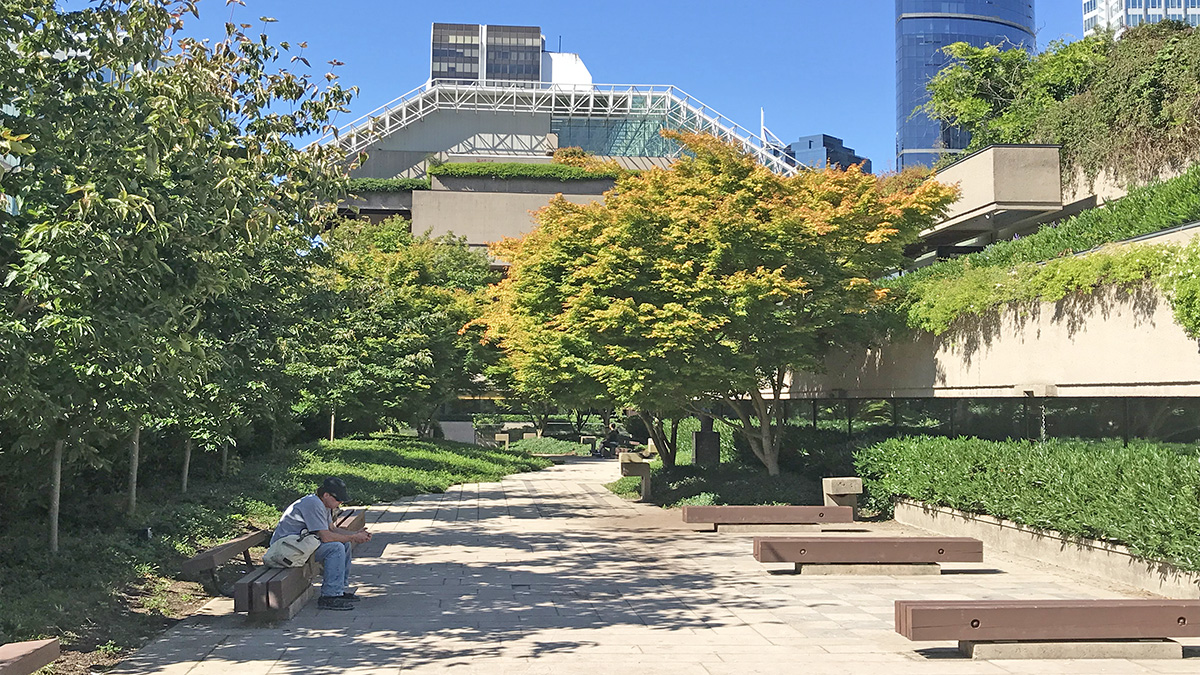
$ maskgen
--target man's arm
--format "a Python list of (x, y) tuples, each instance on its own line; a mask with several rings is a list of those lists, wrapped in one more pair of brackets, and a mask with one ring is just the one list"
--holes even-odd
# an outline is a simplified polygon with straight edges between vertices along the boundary
[(371, 540), (371, 534), (364, 530), (349, 530), (342, 528), (331, 527), (330, 529), (317, 531), (317, 535), (323, 543), (334, 542), (363, 543)]

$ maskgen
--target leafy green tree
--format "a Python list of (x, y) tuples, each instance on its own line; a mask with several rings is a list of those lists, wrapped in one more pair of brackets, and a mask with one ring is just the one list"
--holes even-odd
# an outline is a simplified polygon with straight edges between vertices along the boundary
[(988, 46), (977, 48), (960, 42), (944, 48), (954, 61), (928, 83), (931, 97), (925, 109), (929, 116), (971, 132), (969, 152), (994, 143), (1043, 143), (1060, 145), (1065, 181), (1072, 182), (1081, 174), (1089, 180), (1106, 171), (1123, 184), (1143, 183), (1183, 169), (1200, 159), (1200, 109), (1194, 104), (1200, 95), (1200, 32), (1178, 21), (1166, 21), (1126, 30), (1118, 41), (1110, 34), (1094, 35), (1072, 43), (1054, 42), (1043, 52), (1034, 56), (1022, 50)]
[[(542, 344), (561, 342), (579, 359), (564, 369), (586, 373), (602, 384), (617, 403), (639, 409), (668, 466), (673, 464), (678, 420), (722, 400), (735, 415), (733, 422), (771, 474), (777, 474), (782, 424), (781, 396), (790, 371), (815, 369), (831, 347), (869, 338), (867, 312), (887, 295), (870, 281), (900, 264), (903, 248), (953, 200), (956, 190), (909, 174), (883, 180), (854, 169), (805, 172), (789, 179), (772, 173), (740, 150), (704, 135), (672, 134), (691, 153), (667, 170), (653, 170), (621, 179), (602, 204), (576, 205), (558, 197), (538, 214), (539, 227), (505, 251), (513, 267), (497, 293), (499, 301), (490, 313), (492, 331), (519, 371)], [(538, 368), (554, 367), (544, 359)]]
[[(408, 221), (394, 217), (378, 224), (348, 220), (326, 234), (329, 262), (319, 273), (319, 282), (329, 314), (325, 339), (313, 344), (308, 364), (310, 407), (335, 406), (347, 417), (386, 424), (407, 423), (425, 434), (431, 434), (438, 408), (463, 393), (477, 389), (484, 356), (475, 328), (463, 329), (478, 313), (476, 293), (496, 278), (484, 253), (469, 250), (463, 240), (449, 236), (435, 238), (411, 235)], [(336, 423), (331, 410), (331, 435)]]
[(132, 434), (130, 507), (135, 507), (137, 441), (143, 419), (184, 398), (176, 382), (188, 382), (214, 368), (197, 332), (208, 301), (234, 292), (251, 273), (252, 250), (282, 230), (314, 234), (331, 215), (344, 185), (335, 148), (296, 148), (290, 140), (326, 129), (331, 113), (344, 108), (352, 93), (333, 82), (321, 90), (307, 77), (276, 68), (285, 51), (231, 28), (228, 40), (212, 44), (173, 39), (185, 14), (196, 10), (187, 0), (130, 0), (63, 12), (50, 0), (3, 0), (0, 16), (8, 47), (0, 56), (0, 97), (10, 104), (0, 123), (8, 151), (22, 154), (16, 168), (0, 176), (0, 192), (18, 198), (16, 213), (0, 213), (0, 256), (6, 273), (0, 299), (9, 309), (0, 323), (0, 368), (7, 385), (0, 397), (0, 413), (18, 429), (17, 448), (52, 449), (51, 548), (57, 548), (58, 479), (63, 459), (105, 463), (90, 439), (98, 432)]

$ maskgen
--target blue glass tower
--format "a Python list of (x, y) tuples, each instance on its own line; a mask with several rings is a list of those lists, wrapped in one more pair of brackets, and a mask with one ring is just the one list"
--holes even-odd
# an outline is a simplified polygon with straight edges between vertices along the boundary
[(929, 119), (922, 111), (913, 112), (928, 100), (926, 86), (929, 80), (947, 64), (948, 58), (939, 50), (950, 44), (963, 41), (979, 48), (987, 44), (1006, 44), (1031, 50), (1035, 48), (1033, 0), (896, 0), (897, 133), (896, 137), (897, 169), (920, 165), (931, 166), (946, 152), (966, 148), (970, 136), (963, 131)]

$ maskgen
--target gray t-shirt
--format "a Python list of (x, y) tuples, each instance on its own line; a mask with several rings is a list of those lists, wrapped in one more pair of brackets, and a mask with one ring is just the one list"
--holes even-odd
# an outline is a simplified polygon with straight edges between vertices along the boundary
[(276, 527), (272, 536), (271, 543), (284, 536), (299, 534), (304, 530), (315, 533), (324, 530), (329, 530), (332, 526), (332, 513), (316, 494), (310, 494), (293, 502), (284, 512), (279, 523)]

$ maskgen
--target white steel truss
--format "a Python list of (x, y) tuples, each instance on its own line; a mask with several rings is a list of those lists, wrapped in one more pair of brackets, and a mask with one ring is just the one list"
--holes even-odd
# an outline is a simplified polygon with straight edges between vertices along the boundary
[(396, 132), (438, 110), (476, 111), (545, 114), (558, 118), (661, 117), (669, 128), (708, 133), (742, 147), (763, 165), (780, 174), (793, 175), (800, 169), (790, 157), (781, 153), (776, 145), (749, 131), (678, 88), (668, 85), (568, 85), (506, 81), (464, 82), (432, 80), (322, 138), (318, 143), (335, 143), (352, 156), (364, 151), (379, 139)]

